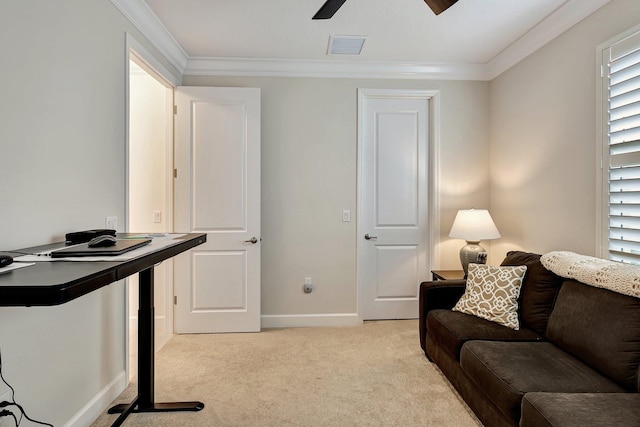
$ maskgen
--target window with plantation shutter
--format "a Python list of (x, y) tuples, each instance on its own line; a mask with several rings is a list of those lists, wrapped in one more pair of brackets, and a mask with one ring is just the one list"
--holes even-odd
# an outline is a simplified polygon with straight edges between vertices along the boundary
[(603, 167), (608, 179), (604, 189), (607, 194), (605, 198), (608, 203), (608, 258), (618, 261), (640, 264), (640, 33), (636, 33), (613, 44), (603, 51), (604, 87), (606, 108), (605, 112), (606, 128), (604, 157)]

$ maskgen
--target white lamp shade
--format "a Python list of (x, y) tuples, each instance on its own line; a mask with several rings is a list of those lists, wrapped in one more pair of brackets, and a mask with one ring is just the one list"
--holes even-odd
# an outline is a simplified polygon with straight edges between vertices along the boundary
[(457, 214), (448, 237), (463, 239), (467, 241), (476, 242), (483, 240), (487, 240), (501, 238), (500, 234), (487, 210), (479, 209), (471, 209), (467, 210), (459, 210)]

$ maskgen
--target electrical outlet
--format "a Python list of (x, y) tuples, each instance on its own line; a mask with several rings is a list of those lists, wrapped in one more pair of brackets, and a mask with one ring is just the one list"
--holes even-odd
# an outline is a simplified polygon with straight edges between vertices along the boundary
[(303, 289), (305, 293), (311, 293), (313, 289), (312, 278), (310, 277), (305, 277), (304, 281), (304, 285)]
[(109, 216), (105, 218), (105, 228), (108, 229), (117, 230), (118, 220), (117, 216)]

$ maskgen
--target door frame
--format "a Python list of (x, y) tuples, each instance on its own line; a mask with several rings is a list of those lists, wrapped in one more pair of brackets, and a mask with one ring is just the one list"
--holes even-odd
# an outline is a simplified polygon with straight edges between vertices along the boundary
[[(131, 183), (129, 179), (131, 166), (129, 157), (130, 141), (129, 135), (130, 131), (130, 61), (133, 61), (142, 68), (164, 86), (172, 91), (181, 84), (182, 77), (169, 70), (157, 59), (130, 33), (125, 33), (125, 136), (125, 181), (124, 196), (125, 216), (122, 223), (125, 232), (129, 232), (129, 225), (130, 207), (129, 200)], [(171, 117), (169, 121), (171, 129), (167, 129), (166, 164), (167, 175), (165, 179), (166, 192), (165, 199), (168, 206), (164, 207), (164, 215), (168, 229), (173, 232), (173, 104), (172, 100), (168, 113)], [(129, 280), (125, 279), (125, 325), (125, 329), (127, 337), (125, 341), (125, 366), (127, 383), (130, 375), (130, 352), (131, 352), (129, 335), (131, 319), (129, 289)], [(165, 320), (168, 330), (174, 331), (173, 320), (173, 261), (167, 261), (166, 276), (169, 280), (165, 290), (167, 305), (166, 310), (167, 316)]]
[(428, 164), (427, 162), (428, 174), (428, 223), (429, 232), (428, 239), (428, 252), (427, 269), (431, 269), (435, 265), (439, 265), (440, 259), (439, 253), (436, 249), (440, 244), (440, 220), (439, 216), (440, 198), (439, 184), (440, 180), (440, 91), (424, 89), (380, 89), (358, 88), (357, 137), (357, 197), (356, 256), (357, 304), (357, 317), (359, 322), (363, 323), (363, 311), (364, 285), (360, 271), (360, 252), (362, 243), (360, 238), (367, 230), (362, 229), (363, 199), (362, 185), (363, 181), (363, 165), (364, 129), (363, 110), (365, 100), (369, 98), (417, 98), (426, 99), (429, 105)]

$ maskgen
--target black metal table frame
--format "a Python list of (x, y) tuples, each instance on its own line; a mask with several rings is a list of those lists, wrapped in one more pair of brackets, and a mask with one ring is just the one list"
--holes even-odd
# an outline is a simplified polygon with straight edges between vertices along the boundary
[(184, 402), (154, 403), (155, 340), (154, 321), (154, 266), (139, 272), (138, 346), (138, 393), (136, 397), (131, 403), (116, 405), (109, 409), (109, 414), (122, 413), (112, 425), (113, 427), (120, 426), (131, 412), (161, 412), (184, 411), (198, 411), (204, 408), (204, 403), (196, 401)]
[[(76, 273), (72, 280), (61, 283), (47, 285), (39, 284), (12, 284), (10, 278), (0, 275), (0, 306), (48, 306), (62, 304), (136, 273), (139, 274), (138, 346), (138, 385), (137, 396), (131, 403), (115, 405), (107, 411), (111, 414), (121, 413), (112, 426), (120, 426), (131, 413), (151, 412), (198, 411), (204, 408), (204, 403), (197, 401), (162, 403), (156, 403), (154, 399), (155, 352), (154, 299), (154, 266), (159, 263), (206, 241), (206, 234), (188, 234), (175, 245), (159, 249), (130, 260), (118, 262), (92, 262), (91, 274), (80, 277)], [(49, 249), (60, 247), (62, 243), (21, 250), (35, 252), (44, 248)], [(48, 268), (65, 268), (58, 265), (73, 265), (77, 262), (67, 263), (56, 262)], [(10, 273), (15, 279), (22, 270), (16, 270)]]

